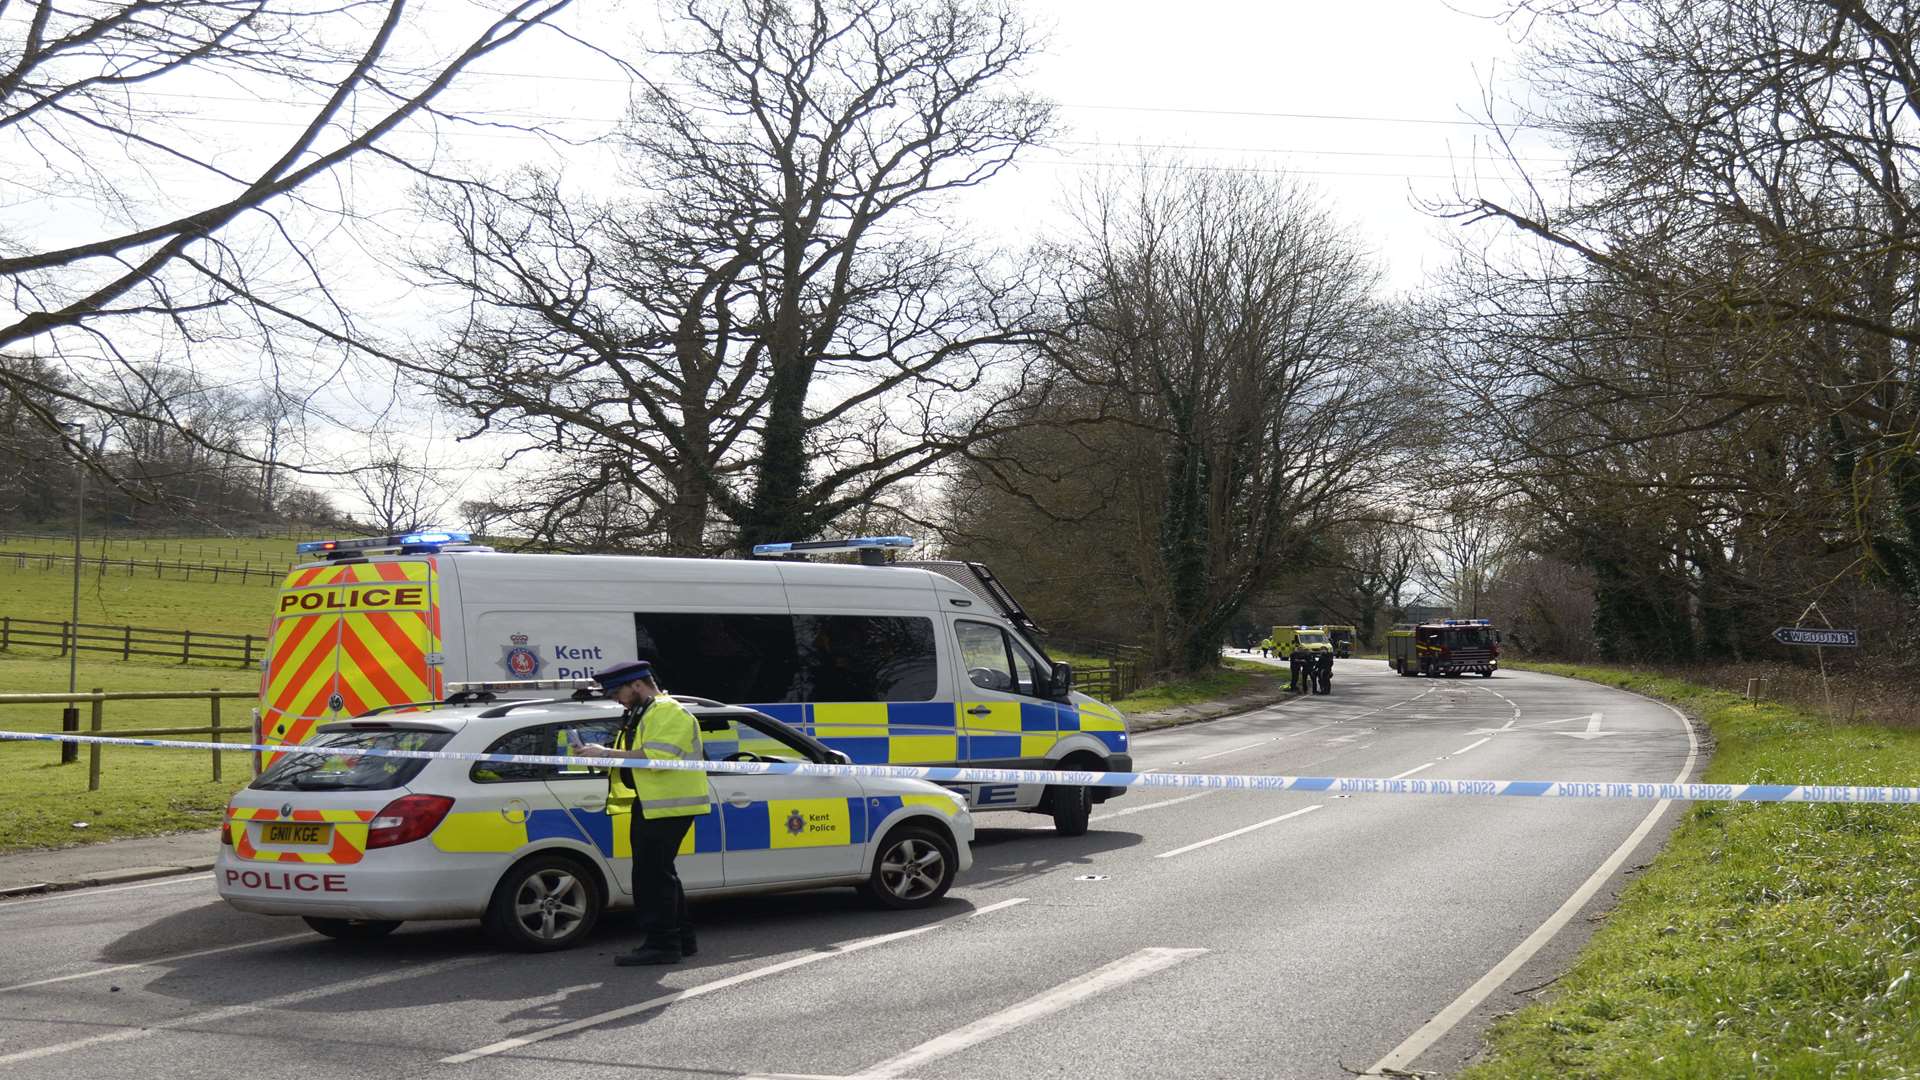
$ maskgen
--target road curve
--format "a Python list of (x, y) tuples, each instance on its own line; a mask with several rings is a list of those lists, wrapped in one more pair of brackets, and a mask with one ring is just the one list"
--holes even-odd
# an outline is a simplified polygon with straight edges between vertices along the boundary
[[(584, 949), (546, 957), (499, 954), (468, 924), (418, 924), (372, 946), (345, 946), (303, 932), (299, 922), (238, 914), (217, 901), (205, 876), (0, 903), (0, 1077), (451, 1077), (657, 1078), (812, 1077), (1344, 1077), (1379, 1063), (1449, 1073), (1472, 1052), (1485, 1021), (1557, 971), (1587, 933), (1577, 899), (1585, 885), (1598, 905), (1663, 835), (1648, 802), (1138, 790), (1099, 807), (1089, 835), (1061, 840), (1037, 817), (986, 816), (973, 870), (939, 909), (906, 915), (865, 909), (846, 891), (701, 903), (702, 951), (696, 962), (670, 969), (614, 969), (609, 959), (635, 940), (627, 925), (608, 926)], [(1676, 781), (1694, 759), (1689, 731), (1671, 709), (1612, 689), (1530, 673), (1434, 680), (1401, 678), (1374, 661), (1340, 661), (1330, 697), (1302, 697), (1243, 716), (1138, 736), (1137, 767), (1165, 771), (1468, 779)], [(1530, 935), (1546, 940), (1538, 953), (1511, 958)]]

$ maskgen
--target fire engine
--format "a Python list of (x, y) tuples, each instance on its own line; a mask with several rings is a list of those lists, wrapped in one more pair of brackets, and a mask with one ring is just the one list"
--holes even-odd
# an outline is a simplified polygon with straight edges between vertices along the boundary
[(1448, 619), (1424, 624), (1398, 624), (1385, 635), (1389, 666), (1404, 676), (1428, 675), (1456, 677), (1468, 671), (1490, 678), (1498, 666), (1500, 635), (1488, 619)]

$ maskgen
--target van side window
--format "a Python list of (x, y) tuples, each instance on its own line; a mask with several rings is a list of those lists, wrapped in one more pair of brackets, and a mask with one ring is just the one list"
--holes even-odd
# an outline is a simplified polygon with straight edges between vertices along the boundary
[(921, 617), (807, 614), (797, 616), (762, 614), (635, 613), (638, 658), (658, 663), (667, 690), (733, 704), (827, 701), (929, 701), (937, 692), (938, 667), (932, 619)]
[(958, 620), (954, 623), (963, 663), (971, 683), (979, 688), (1036, 696), (1050, 681), (1050, 670), (1023, 645), (999, 626), (967, 620)]

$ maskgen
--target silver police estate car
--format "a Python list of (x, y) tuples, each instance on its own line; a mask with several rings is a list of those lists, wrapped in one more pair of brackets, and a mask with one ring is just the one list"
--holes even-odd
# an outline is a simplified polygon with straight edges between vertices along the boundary
[[(563, 755), (573, 742), (609, 742), (621, 719), (618, 705), (595, 699), (496, 700), (482, 693), (452, 695), (447, 702), (404, 706), (322, 726), (307, 745), (333, 751), (327, 755), (283, 755), (231, 800), (215, 874), (219, 895), (241, 911), (302, 916), (314, 930), (340, 939), (381, 937), (407, 920), (480, 918), (494, 938), (512, 948), (540, 951), (565, 948), (583, 941), (605, 910), (631, 907), (628, 818), (607, 815), (605, 771), (582, 767), (396, 758), (363, 753), (383, 749)], [(886, 907), (913, 908), (936, 903), (970, 864), (974, 827), (962, 796), (918, 780), (715, 773), (709, 777), (716, 807), (695, 821), (676, 865), (690, 897), (853, 885)], [(707, 760), (845, 763), (844, 755), (760, 712), (681, 698), (701, 724)]]

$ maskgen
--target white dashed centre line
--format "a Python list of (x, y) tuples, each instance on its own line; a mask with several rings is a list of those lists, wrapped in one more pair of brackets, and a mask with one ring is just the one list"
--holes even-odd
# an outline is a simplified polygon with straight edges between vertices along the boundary
[(945, 919), (906, 930), (864, 938), (812, 952), (677, 991), (647, 999), (634, 1004), (528, 1033), (440, 1059), (441, 1064), (459, 1064), (516, 1050), (531, 1044), (652, 1011), (758, 979), (920, 935), (955, 923), (961, 918), (973, 918), (1026, 902), (1026, 898), (1012, 898), (973, 911), (968, 916)]
[(1325, 804), (1315, 804), (1273, 818), (1157, 855), (1156, 858), (1171, 858), (1269, 826), (1276, 823), (1303, 815), (1322, 808)]
[(1451, 753), (1449, 757), (1463, 754), (1491, 740), (1489, 736), (1485, 736), (1473, 743)]
[(1429, 762), (1403, 772), (1388, 779), (1401, 779), (1413, 775), (1431, 767), (1435, 762)]
[(898, 1080), (922, 1066), (991, 1039), (1033, 1021), (1061, 1011), (1101, 993), (1135, 981), (1208, 952), (1202, 948), (1145, 948), (1135, 953), (956, 1030), (930, 1040), (902, 1054), (864, 1070), (849, 1080)]

